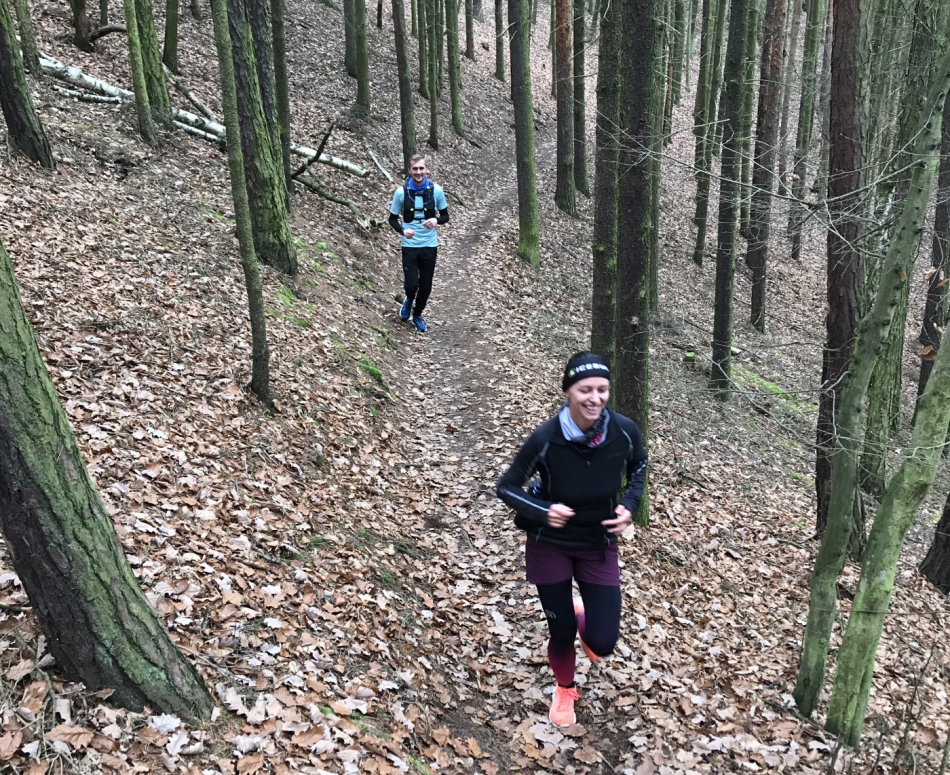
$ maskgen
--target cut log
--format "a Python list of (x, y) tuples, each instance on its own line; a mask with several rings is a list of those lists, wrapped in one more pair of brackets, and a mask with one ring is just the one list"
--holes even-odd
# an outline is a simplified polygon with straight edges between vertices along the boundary
[(53, 90), (64, 95), (84, 102), (93, 103), (100, 103), (121, 104), (125, 101), (118, 97), (100, 95), (66, 88), (57, 86), (53, 86)]
[[(78, 67), (65, 65), (52, 57), (40, 53), (40, 63), (43, 71), (57, 79), (94, 93), (110, 97), (117, 97), (123, 102), (133, 103), (134, 97), (133, 93), (85, 73)], [(176, 121), (201, 131), (204, 135), (195, 135), (219, 144), (225, 139), (225, 127), (217, 121), (172, 107), (172, 118)], [(319, 155), (318, 162), (330, 166), (361, 178), (369, 175), (369, 170), (343, 159), (325, 153)], [(306, 159), (317, 157), (317, 150), (291, 142), (290, 147), (291, 152)]]

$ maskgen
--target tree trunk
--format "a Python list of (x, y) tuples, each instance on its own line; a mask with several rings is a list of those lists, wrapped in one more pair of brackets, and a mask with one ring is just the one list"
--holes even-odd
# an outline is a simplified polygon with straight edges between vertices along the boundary
[(505, 80), (505, 57), (504, 53), (505, 45), (505, 21), (503, 15), (503, 0), (494, 0), (495, 42), (495, 77), (502, 82)]
[(444, 53), (445, 47), (444, 42), (446, 37), (445, 33), (446, 29), (445, 20), (444, 0), (436, 0), (435, 11), (436, 26), (435, 31), (436, 36), (437, 66), (437, 74), (436, 83), (438, 96), (441, 97), (444, 77)]
[(86, 0), (69, 0), (70, 6), (73, 16), (73, 23), (74, 31), (73, 42), (76, 47), (83, 51), (90, 52), (94, 50), (93, 44), (90, 39), (91, 27), (88, 16)]
[(596, 135), (596, 182), (594, 193), (593, 237), (592, 241), (593, 267), (591, 350), (614, 363), (614, 310), (617, 288), (618, 168), (619, 139), (621, 130), (619, 114), (621, 17), (615, 3), (604, 4), (598, 56)]
[(461, 102), (461, 88), (459, 32), (458, 17), (459, 9), (458, 0), (446, 0), (446, 8), (448, 68), (453, 129), (459, 137), (464, 137), (464, 126)]
[(358, 0), (343, 0), (343, 11), (345, 35), (344, 63), (346, 72), (350, 77), (357, 77), (355, 30), (356, 23), (355, 18), (355, 4)]
[(739, 161), (741, 169), (740, 177), (741, 183), (739, 194), (739, 231), (747, 239), (749, 225), (751, 186), (752, 126), (753, 114), (755, 110), (756, 83), (755, 72), (760, 60), (760, 52), (758, 47), (759, 31), (761, 21), (760, 0), (749, 0), (745, 50), (742, 66)]
[[(950, 192), (950, 114), (950, 103), (944, 109), (940, 159), (932, 251), (932, 267), (929, 278), (920, 341), (925, 349), (940, 350), (942, 332), (946, 324), (947, 300), (948, 296), (947, 279), (950, 274)], [(933, 366), (933, 357), (922, 356), (921, 361), (917, 404), (924, 392)]]
[[(190, 0), (190, 11), (194, 19), (200, 21), (203, 19), (203, 16), (200, 5), (200, 0)], [(101, 2), (107, 2), (107, 0), (101, 0)]]
[(99, 0), (99, 27), (106, 27), (109, 23), (109, 9), (108, 0)]
[(291, 110), (286, 50), (285, 17), (285, 0), (271, 0), (271, 9), (273, 36), (274, 72), (279, 142), (283, 167), (283, 177), (288, 195), (286, 199), (288, 211), (290, 207), (289, 195), (292, 189), (290, 153)]
[(440, 27), (436, 4), (436, 0), (420, 0), (426, 3), (426, 11), (428, 55), (428, 73), (430, 122), (428, 144), (434, 150), (438, 149), (438, 49), (436, 41)]
[(557, 150), (555, 203), (559, 209), (571, 216), (576, 216), (574, 169), (574, 104), (571, 65), (573, 51), (571, 27), (572, 5), (571, 0), (555, 0), (555, 16), (556, 32), (555, 36), (557, 97)]
[(160, 123), (170, 123), (171, 101), (166, 80), (162, 67), (162, 60), (155, 28), (151, 0), (136, 0), (136, 18), (146, 86), (153, 118)]
[(156, 130), (149, 101), (143, 66), (136, 14), (136, 5), (135, 0), (123, 0), (123, 6), (126, 25), (126, 33), (138, 125), (139, 132), (146, 141), (153, 144), (157, 141)]
[(920, 571), (942, 595), (950, 595), (950, 495), (948, 495), (941, 517), (935, 527), (933, 540), (926, 556), (919, 567)]
[(367, 16), (365, 0), (352, 0), (354, 13), (354, 45), (356, 61), (357, 94), (355, 108), (356, 114), (364, 118), (369, 116), (371, 105), (370, 82), (368, 58)]
[[(248, 67), (243, 61), (253, 49), (246, 34), (232, 40), (229, 27), (233, 24), (225, 0), (211, 0), (212, 13), (222, 95), (222, 107), (226, 127), (229, 170), (241, 264), (248, 296), (252, 347), (252, 371), (250, 389), (266, 406), (271, 403), (269, 388), (269, 351), (266, 332), (266, 320), (259, 266), (255, 254), (255, 245), (244, 163), (242, 118), (239, 110), (236, 73), (234, 63), (240, 59), (248, 78), (256, 78), (255, 67)], [(263, 125), (262, 109), (258, 109), (258, 124)], [(244, 52), (239, 56), (238, 47)]]
[(162, 61), (166, 67), (175, 74), (179, 74), (178, 49), (179, 0), (167, 0)]
[(382, 29), (383, 23), (383, 0), (377, 0), (377, 20), (376, 25), (378, 29)]
[(741, 80), (749, 17), (749, 4), (757, 0), (732, 0), (727, 53), (723, 76), (724, 82), (722, 113), (725, 123), (722, 153), (716, 264), (715, 299), (710, 387), (721, 399), (728, 399), (730, 391), (731, 359), (731, 336), (735, 253), (739, 198), (739, 187), (741, 135), (742, 88)]
[[(43, 361), (21, 303), (9, 256), (0, 244), (0, 524), (15, 569), (62, 675), (69, 680), (83, 682), (90, 692), (111, 689), (113, 701), (140, 712), (147, 704), (155, 711), (177, 714), (194, 723), (211, 717), (212, 701), (197, 671), (182, 656), (151, 609), (136, 580), (110, 518), (90, 478), (71, 429)], [(10, 18), (4, 3), (0, 14)]]
[[(617, 211), (622, 214), (617, 223), (617, 298), (615, 324), (614, 394), (617, 410), (635, 420), (640, 428), (646, 445), (649, 426), (649, 348), (651, 313), (649, 288), (658, 247), (656, 189), (659, 185), (658, 168), (651, 154), (644, 154), (640, 144), (625, 142), (620, 146), (618, 167), (625, 171), (619, 178)], [(662, 124), (665, 88), (654, 76), (652, 65), (665, 38), (657, 13), (658, 0), (628, 0), (618, 8), (618, 25), (621, 29), (620, 59), (623, 69), (620, 81), (620, 109), (624, 138), (639, 138), (651, 148), (656, 148)], [(643, 506), (638, 516), (642, 521), (648, 509)], [(649, 500), (645, 490), (643, 501)]]
[[(484, 22), (483, 0), (473, 0), (473, 16), (474, 20), (480, 22)], [(474, 59), (474, 54), (472, 58)]]
[(818, 98), (819, 104), (815, 119), (816, 123), (821, 129), (821, 146), (819, 151), (818, 168), (818, 176), (813, 190), (820, 199), (828, 191), (828, 180), (830, 159), (831, 113), (831, 68), (833, 37), (833, 26), (834, 0), (827, 1), (828, 13), (822, 52), (822, 63), (818, 86)]
[(412, 99), (410, 74), (406, 49), (407, 45), (405, 30), (405, 24), (403, 0), (392, 0), (392, 9), (400, 100), (401, 130), (404, 174), (408, 174), (409, 160), (417, 151), (417, 144), (414, 117), (414, 108)]
[(515, 126), (516, 164), (519, 205), (519, 238), (517, 255), (535, 269), (540, 268), (539, 241), (539, 222), (534, 143), (534, 114), (532, 101), (530, 62), (530, 11), (529, 0), (508, 0), (508, 31), (510, 44), (511, 86)]
[(430, 0), (415, 0), (417, 9), (418, 27), (419, 73), (419, 94), (428, 101), (429, 95), (429, 50), (428, 45), (429, 33), (426, 12)]
[[(867, 709), (876, 654), (893, 591), (898, 559), (905, 536), (934, 480), (950, 417), (950, 347), (938, 353), (927, 390), (921, 402), (920, 422), (916, 425), (901, 468), (888, 485), (871, 530), (862, 565), (859, 583), (837, 661), (837, 669), (825, 728), (847, 745), (858, 746)], [(888, 261), (883, 274), (882, 289), (890, 282), (896, 288), (906, 285), (931, 191), (938, 156), (943, 110), (950, 81), (950, 50), (942, 56), (926, 106), (922, 112), (914, 158), (918, 160), (899, 225), (888, 251)], [(892, 309), (894, 293), (881, 294), (888, 297)], [(886, 325), (880, 339), (887, 336)], [(900, 258), (891, 256), (899, 250)]]
[(55, 165), (49, 143), (42, 124), (34, 109), (15, 36), (12, 18), (6, 3), (0, 1), (0, 107), (4, 116), (10, 140), (16, 149), (45, 168), (53, 169)]
[(573, 39), (573, 98), (574, 179), (575, 189), (585, 196), (590, 196), (587, 171), (586, 114), (586, 77), (585, 54), (586, 44), (585, 21), (585, 0), (574, 0)]
[(683, 59), (686, 46), (687, 6), (691, 0), (672, 0), (674, 13), (673, 28), (674, 41), (672, 50), (671, 87), (671, 96), (673, 104), (679, 104), (683, 86)]
[(864, 134), (863, 101), (865, 78), (862, 26), (868, 0), (834, 0), (834, 29), (831, 72), (828, 197), (831, 225), (827, 234), (827, 288), (826, 345), (823, 352), (822, 387), (819, 398), (816, 440), (816, 485), (817, 503), (816, 532), (820, 535), (824, 530), (828, 515), (831, 480), (831, 455), (835, 445), (835, 429), (843, 377), (847, 373), (861, 309), (861, 254), (858, 249), (864, 232), (859, 195), (864, 179)]
[(270, 122), (265, 109), (263, 93), (273, 85), (261, 82), (261, 72), (257, 58), (249, 4), (263, 0), (227, 0), (233, 67), (235, 76), (237, 103), (246, 187), (250, 208), (254, 245), (258, 260), (292, 276), (296, 274), (297, 263), (286, 211), (286, 190), (283, 178), (276, 121), (272, 112)]
[(416, 37), (418, 33), (417, 20), (417, 4), (416, 0), (410, 0), (410, 17), (411, 36)]
[(778, 159), (778, 175), (779, 195), (785, 197), (789, 192), (787, 174), (787, 145), (791, 103), (792, 85), (796, 70), (798, 43), (801, 19), (803, 14), (802, 0), (792, 0), (789, 24), (789, 33), (782, 91), (782, 106), (781, 121), (779, 133), (780, 141), (780, 147)]
[(773, 176), (780, 107), (779, 100), (782, 83), (783, 34), (785, 25), (786, 0), (768, 0), (765, 16), (760, 75), (760, 83), (754, 163), (748, 251), (746, 260), (752, 271), (751, 323), (759, 332), (765, 333), (766, 297), (766, 274), (770, 225)]
[(691, 88), (691, 75), (692, 63), (695, 45), (695, 33), (696, 21), (699, 10), (699, 0), (688, 0), (689, 15), (687, 20), (686, 61), (684, 67), (685, 72), (683, 77), (685, 90), (688, 92)]
[(465, 0), (466, 45), (465, 46), (465, 56), (474, 62), (475, 57), (474, 46), (474, 7), (473, 0)]
[(25, 70), (35, 77), (40, 78), (42, 74), (36, 41), (34, 28), (30, 14), (28, 0), (12, 0), (17, 19), (17, 25), (20, 38), (20, 46), (22, 54), (22, 60)]

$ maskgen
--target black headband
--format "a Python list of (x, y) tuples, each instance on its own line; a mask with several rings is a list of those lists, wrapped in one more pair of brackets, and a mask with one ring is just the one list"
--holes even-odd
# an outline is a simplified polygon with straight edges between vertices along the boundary
[(595, 377), (610, 379), (610, 369), (602, 358), (594, 354), (590, 354), (574, 361), (569, 362), (565, 370), (562, 382), (562, 390), (567, 391), (573, 384), (584, 379)]

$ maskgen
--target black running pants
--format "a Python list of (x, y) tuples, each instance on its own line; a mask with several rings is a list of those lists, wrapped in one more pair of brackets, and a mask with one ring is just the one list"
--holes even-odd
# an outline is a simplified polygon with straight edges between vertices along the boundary
[(437, 257), (437, 247), (422, 247), (418, 248), (402, 247), (402, 255), (404, 278), (404, 287), (406, 298), (410, 303), (415, 302), (413, 316), (421, 316), (431, 292)]

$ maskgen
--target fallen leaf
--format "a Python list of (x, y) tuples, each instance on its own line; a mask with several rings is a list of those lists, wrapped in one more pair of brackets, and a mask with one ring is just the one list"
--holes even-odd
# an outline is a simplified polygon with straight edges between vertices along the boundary
[(52, 729), (50, 733), (47, 734), (46, 739), (50, 741), (61, 741), (66, 743), (74, 750), (81, 750), (87, 747), (92, 741), (94, 736), (93, 732), (84, 728), (67, 724), (60, 724)]

